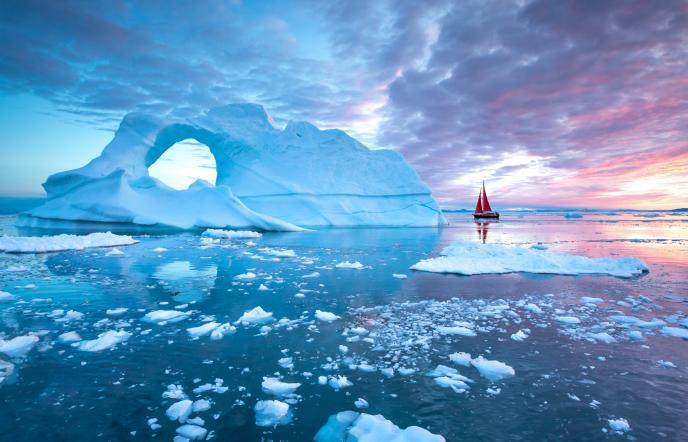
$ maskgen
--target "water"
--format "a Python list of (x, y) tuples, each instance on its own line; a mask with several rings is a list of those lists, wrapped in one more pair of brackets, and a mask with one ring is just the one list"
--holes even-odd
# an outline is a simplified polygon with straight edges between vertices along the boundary
[[(647, 331), (645, 341), (629, 342), (622, 327), (607, 318), (619, 312), (645, 319), (660, 318), (677, 327), (688, 311), (688, 216), (684, 213), (584, 213), (580, 219), (565, 219), (562, 213), (512, 212), (497, 223), (477, 226), (466, 214), (450, 213), (451, 227), (440, 229), (347, 229), (297, 233), (267, 233), (253, 245), (245, 241), (224, 241), (218, 246), (202, 248), (198, 232), (156, 232), (148, 236), (135, 229), (140, 244), (121, 248), (124, 256), (106, 256), (107, 248), (40, 255), (0, 255), (0, 289), (13, 293), (20, 302), (0, 303), (0, 335), (9, 338), (35, 331), (41, 340), (24, 360), (15, 360), (15, 374), (0, 386), (0, 440), (148, 440), (171, 440), (179, 424), (166, 419), (165, 411), (172, 401), (161, 396), (170, 384), (180, 385), (193, 400), (204, 396), (213, 402), (210, 410), (199, 414), (217, 440), (310, 440), (331, 414), (353, 409), (357, 397), (370, 402), (369, 414), (381, 414), (399, 426), (419, 425), (450, 440), (687, 440), (688, 341), (660, 335), (657, 329)], [(599, 256), (635, 255), (648, 263), (650, 274), (630, 280), (595, 275), (582, 277), (522, 274), (462, 276), (409, 272), (408, 267), (457, 239), (514, 244), (545, 243), (552, 251)], [(262, 378), (280, 373), (286, 382), (301, 382), (291, 424), (269, 428), (255, 426), (255, 401), (274, 398), (260, 390)], [(262, 334), (258, 327), (237, 326), (237, 332), (220, 340), (191, 339), (185, 331), (212, 317), (218, 322), (234, 322), (242, 313), (259, 305), (277, 317), (295, 321)], [(56, 342), (59, 333), (76, 330), (85, 340), (119, 327), (133, 334), (128, 341), (102, 353), (83, 352)], [(446, 357), (457, 350), (504, 362), (514, 368), (516, 376), (491, 384), (473, 368), (454, 365)], [(426, 373), (440, 363), (452, 366), (475, 381), (466, 394), (439, 387)], [(172, 308), (186, 303), (193, 316), (176, 324), (156, 325), (140, 321), (146, 312)], [(453, 320), (473, 320), (479, 329), (477, 337), (432, 336), (433, 324)], [(416, 369), (413, 374), (388, 377), (379, 371), (368, 373), (348, 366), (364, 362), (378, 368), (395, 366)], [(337, 391), (317, 383), (318, 376), (346, 375), (354, 386)], [(373, 333), (375, 343), (346, 341), (345, 327), (361, 326)], [(621, 436), (609, 434), (607, 418), (626, 418), (633, 430)], [(620, 342), (605, 344), (580, 339), (585, 332), (609, 331)], [(83, 320), (64, 323), (47, 316), (57, 309), (83, 312)], [(194, 395), (192, 389), (220, 378), (229, 391)], [(581, 325), (567, 328), (553, 319), (556, 309), (583, 319)], [(274, 260), (261, 247), (293, 249), (297, 257)], [(509, 305), (509, 313), (492, 317), (474, 314), (489, 305)], [(0, 217), (0, 234), (27, 234), (13, 228), (14, 216)], [(331, 323), (313, 321), (316, 308), (342, 317)], [(359, 261), (367, 267), (361, 270), (335, 269), (334, 264), (344, 260)], [(539, 304), (545, 312), (540, 316), (522, 309), (524, 300)], [(521, 343), (510, 339), (511, 333), (528, 328), (531, 336)], [(581, 296), (604, 298), (597, 307), (582, 304)], [(237, 281), (234, 276), (251, 271), (258, 275), (255, 280)], [(130, 309), (121, 316), (107, 316), (105, 310), (120, 307)], [(163, 428), (153, 432), (145, 421), (156, 417)], [(277, 364), (283, 357), (293, 357), (292, 371)], [(404, 345), (404, 340), (430, 338), (425, 344)], [(677, 368), (660, 367), (658, 360), (671, 361)], [(406, 280), (393, 277), (394, 273), (409, 275)], [(319, 277), (302, 278), (316, 271)]]

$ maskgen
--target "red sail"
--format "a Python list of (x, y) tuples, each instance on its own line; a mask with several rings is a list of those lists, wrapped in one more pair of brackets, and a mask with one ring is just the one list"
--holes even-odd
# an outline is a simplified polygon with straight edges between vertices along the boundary
[(483, 213), (483, 204), (482, 206), (483, 189), (481, 188), (480, 192), (476, 206), (475, 211), (476, 214), (480, 214)]
[(492, 210), (487, 197), (486, 193), (484, 189), (484, 184), (483, 182), (482, 197), (483, 195), (482, 207), (484, 211), (488, 212), (492, 212)]

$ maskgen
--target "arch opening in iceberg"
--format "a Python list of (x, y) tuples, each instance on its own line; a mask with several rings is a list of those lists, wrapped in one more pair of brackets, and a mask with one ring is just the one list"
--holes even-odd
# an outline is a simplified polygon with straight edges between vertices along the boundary
[(196, 180), (201, 180), (215, 186), (217, 174), (215, 158), (208, 146), (190, 138), (173, 144), (148, 167), (148, 175), (177, 190), (187, 190)]

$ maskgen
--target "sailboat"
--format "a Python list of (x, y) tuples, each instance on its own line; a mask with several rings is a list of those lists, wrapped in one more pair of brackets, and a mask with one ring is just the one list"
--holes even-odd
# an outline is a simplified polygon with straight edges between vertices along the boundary
[(479, 194), (479, 195), (475, 210), (473, 215), (475, 219), (499, 219), (499, 213), (492, 210), (485, 191), (484, 180)]

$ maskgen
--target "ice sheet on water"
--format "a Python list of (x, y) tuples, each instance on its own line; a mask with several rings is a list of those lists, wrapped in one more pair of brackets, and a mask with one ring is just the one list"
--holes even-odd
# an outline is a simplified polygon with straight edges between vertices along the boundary
[(117, 246), (123, 246), (137, 243), (139, 242), (130, 236), (122, 235), (117, 235), (110, 232), (98, 232), (85, 235), (72, 235), (64, 234), (51, 236), (29, 237), (22, 237), (0, 236), (0, 251), (11, 253), (42, 253), (72, 250), (82, 250), (87, 248)]
[(313, 439), (317, 442), (354, 442), (358, 441), (375, 442), (409, 441), (420, 442), (445, 442), (443, 437), (416, 426), (412, 426), (402, 429), (380, 415), (373, 415), (351, 411), (344, 411), (331, 416), (326, 423), (318, 432)]
[(496, 274), (518, 272), (571, 275), (590, 274), (605, 274), (620, 277), (630, 277), (639, 275), (648, 271), (646, 264), (635, 257), (611, 258), (593, 258), (582, 256), (558, 254), (549, 251), (495, 244), (484, 244), (465, 241), (456, 241), (442, 250), (439, 257), (422, 260), (410, 268), (414, 270), (441, 273), (452, 273), (468, 275), (485, 274)]

